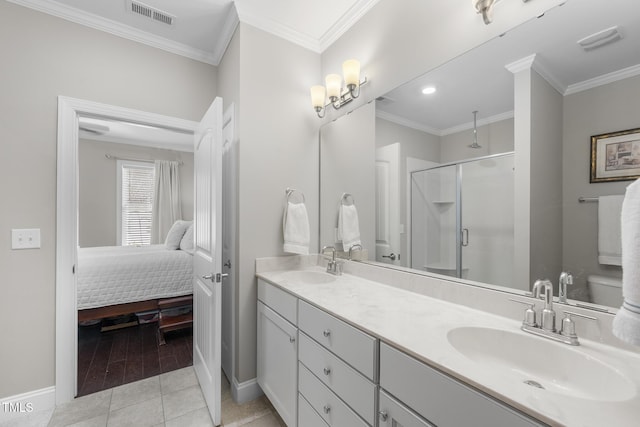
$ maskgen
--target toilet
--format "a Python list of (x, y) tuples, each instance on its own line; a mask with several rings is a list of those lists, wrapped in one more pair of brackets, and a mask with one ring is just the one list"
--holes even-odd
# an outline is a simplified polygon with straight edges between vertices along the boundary
[(589, 275), (587, 278), (587, 282), (591, 298), (591, 302), (598, 304), (616, 308), (619, 308), (622, 304), (623, 300), (622, 293), (622, 280), (618, 278), (595, 275)]

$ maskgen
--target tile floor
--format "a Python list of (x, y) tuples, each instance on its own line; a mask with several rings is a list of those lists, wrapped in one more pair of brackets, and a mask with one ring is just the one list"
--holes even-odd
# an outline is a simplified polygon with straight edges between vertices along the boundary
[(165, 373), (192, 365), (192, 329), (187, 329), (166, 333), (166, 345), (159, 345), (157, 338), (157, 322), (100, 333), (100, 324), (92, 326), (79, 326), (78, 331), (78, 396), (82, 396)]
[[(213, 426), (193, 368), (188, 367), (78, 398), (71, 402), (55, 409), (48, 424), (49, 427), (124, 427), (128, 426), (143, 427), (202, 427)], [(226, 427), (285, 427), (284, 423), (277, 414), (265, 396), (241, 405), (236, 404), (232, 399), (229, 384), (223, 376), (222, 387), (222, 425)], [(19, 427), (27, 426), (40, 427), (47, 425), (43, 417), (47, 415), (35, 413), (12, 423), (0, 423), (4, 426)]]

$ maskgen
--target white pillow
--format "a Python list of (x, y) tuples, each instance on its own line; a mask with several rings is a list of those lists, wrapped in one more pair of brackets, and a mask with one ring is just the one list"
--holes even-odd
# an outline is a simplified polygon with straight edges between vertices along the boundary
[(187, 229), (185, 233), (180, 242), (179, 249), (187, 252), (191, 254), (193, 253), (194, 245), (194, 229), (192, 223)]
[(177, 220), (173, 225), (169, 231), (166, 238), (165, 243), (167, 249), (172, 250), (177, 250), (184, 235), (187, 229), (192, 223), (192, 221)]

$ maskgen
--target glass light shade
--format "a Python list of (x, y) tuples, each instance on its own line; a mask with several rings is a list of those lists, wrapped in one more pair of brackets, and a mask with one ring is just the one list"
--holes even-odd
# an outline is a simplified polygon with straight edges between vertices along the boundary
[(316, 85), (311, 87), (310, 91), (311, 95), (312, 105), (315, 109), (317, 107), (323, 108), (325, 104), (325, 87), (320, 85)]
[(339, 98), (341, 94), (342, 77), (337, 74), (330, 74), (326, 76), (326, 82), (327, 96), (331, 99), (332, 97)]
[(346, 86), (347, 85), (355, 85), (355, 87), (358, 87), (360, 82), (360, 65), (359, 61), (351, 59), (344, 62), (343, 65), (343, 73)]

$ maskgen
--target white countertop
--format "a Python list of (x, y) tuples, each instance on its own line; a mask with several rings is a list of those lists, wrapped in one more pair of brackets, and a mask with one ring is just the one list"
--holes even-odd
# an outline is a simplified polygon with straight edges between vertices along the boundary
[[(324, 284), (299, 284), (286, 279), (286, 271), (259, 272), (257, 276), (306, 301), (428, 364), (550, 425), (613, 427), (640, 426), (640, 358), (637, 354), (587, 340), (581, 339), (581, 345), (570, 350), (581, 352), (588, 358), (596, 358), (620, 372), (624, 372), (635, 389), (635, 396), (625, 401), (605, 401), (571, 397), (525, 385), (521, 376), (512, 371), (491, 369), (464, 356), (448, 342), (447, 333), (454, 328), (467, 326), (482, 327), (521, 333), (520, 322), (393, 287), (348, 274), (337, 276), (335, 281)], [(542, 364), (553, 364), (555, 360), (548, 360), (543, 353), (536, 359)], [(323, 267), (310, 267), (306, 270), (325, 272)], [(550, 342), (550, 340), (526, 334), (532, 338)]]

